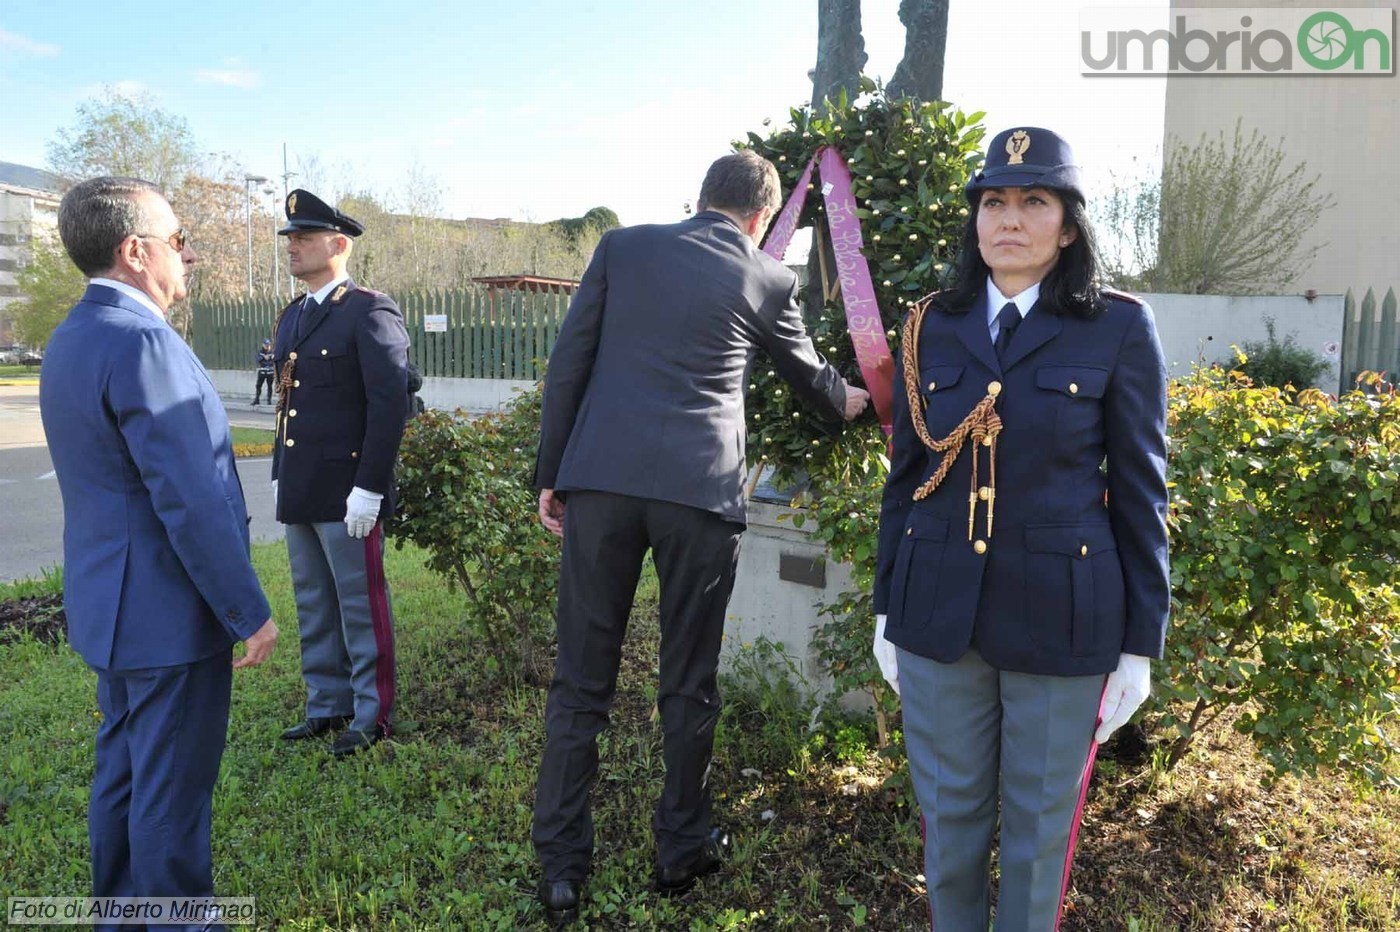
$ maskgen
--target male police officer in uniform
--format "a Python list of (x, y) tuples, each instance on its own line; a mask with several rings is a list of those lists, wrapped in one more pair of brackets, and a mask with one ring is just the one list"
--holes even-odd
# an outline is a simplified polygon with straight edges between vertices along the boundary
[(295, 190), (286, 200), (288, 249), (291, 273), (305, 283), (310, 293), (289, 303), (278, 320), (275, 349), (280, 391), (272, 472), (278, 520), (284, 523), (301, 634), (302, 668), (308, 691), (305, 720), (281, 733), (285, 740), (311, 739), (348, 724), (331, 746), (335, 757), (347, 756), (372, 745), (388, 733), (395, 691), (393, 624), (383, 566), (383, 522), (393, 511), (393, 467), (406, 420), (408, 338), (400, 310), (388, 296), (356, 286), (345, 270), (354, 239), (364, 231), (361, 224), (303, 190)]

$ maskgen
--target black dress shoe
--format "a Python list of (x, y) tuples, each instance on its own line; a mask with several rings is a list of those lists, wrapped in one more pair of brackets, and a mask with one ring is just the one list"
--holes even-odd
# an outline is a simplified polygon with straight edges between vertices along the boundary
[(347, 757), (367, 749), (379, 741), (384, 737), (384, 731), (380, 726), (376, 726), (370, 731), (363, 731), (352, 729), (348, 729), (340, 734), (333, 743), (331, 749), (332, 757), (341, 758)]
[(545, 881), (541, 880), (538, 889), (538, 896), (544, 907), (545, 914), (553, 929), (559, 929), (577, 920), (579, 913), (580, 891), (580, 882), (571, 880)]
[(297, 724), (283, 731), (280, 737), (285, 740), (302, 740), (320, 736), (350, 723), (352, 716), (332, 716), (328, 717), (309, 717)]
[(727, 857), (731, 846), (730, 835), (721, 828), (713, 828), (700, 848), (688, 859), (679, 866), (669, 867), (658, 866), (655, 873), (655, 885), (658, 892), (664, 895), (674, 895), (686, 892), (701, 878), (718, 871)]

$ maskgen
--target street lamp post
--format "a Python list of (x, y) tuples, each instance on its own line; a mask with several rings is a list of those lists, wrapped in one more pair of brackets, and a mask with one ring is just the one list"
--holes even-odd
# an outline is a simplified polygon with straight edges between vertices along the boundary
[(256, 184), (263, 184), (270, 180), (263, 176), (245, 174), (245, 201), (247, 236), (247, 284), (249, 297), (253, 294), (252, 238), (251, 209), (251, 185)]
[[(277, 214), (275, 207), (275, 201), (273, 201), (274, 206), (271, 213), (273, 234), (271, 240), (272, 245), (273, 269), (272, 286), (275, 299), (280, 297), (280, 267), (277, 230), (278, 229)], [(275, 197), (275, 189), (270, 183), (262, 188), (262, 193), (270, 198)]]

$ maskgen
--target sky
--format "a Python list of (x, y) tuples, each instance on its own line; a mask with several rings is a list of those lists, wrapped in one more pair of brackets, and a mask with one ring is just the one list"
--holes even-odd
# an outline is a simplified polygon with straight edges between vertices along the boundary
[[(108, 86), (150, 94), (161, 107), (186, 119), (201, 149), (230, 156), (247, 173), (275, 177), (279, 200), (285, 142), (292, 187), (312, 181), (326, 188), (367, 190), (402, 210), (412, 178), (430, 178), (440, 191), (439, 212), (446, 216), (551, 220), (607, 205), (627, 224), (676, 220), (694, 198), (707, 165), (766, 118), (781, 126), (790, 108), (809, 102), (816, 51), (817, 0), (533, 0), (298, 3), (255, 1), (130, 6), (63, 0), (3, 0), (0, 4), (0, 160), (43, 167), (47, 143), (76, 120), (76, 106)], [(1165, 78), (1080, 75), (1078, 29), (1081, 3), (951, 1), (943, 96), (967, 112), (984, 110), (988, 136), (1016, 124), (1056, 130), (1074, 145), (1091, 196), (1117, 180), (1143, 177), (1160, 164)], [(902, 56), (904, 37), (896, 0), (862, 0), (868, 74), (888, 81)]]

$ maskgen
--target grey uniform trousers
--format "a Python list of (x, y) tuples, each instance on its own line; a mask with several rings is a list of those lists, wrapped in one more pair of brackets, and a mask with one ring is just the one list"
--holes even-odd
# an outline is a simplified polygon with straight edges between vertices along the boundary
[(955, 663), (945, 664), (899, 649), (897, 653), (907, 753), (913, 782), (925, 822), (925, 869), (933, 932), (980, 932), (990, 927), (989, 860), (1000, 808), (999, 880), (995, 932), (1050, 932), (1058, 927), (1081, 812), (1096, 749), (1093, 736), (1105, 682), (1104, 675), (1064, 677), (1015, 673), (993, 669), (972, 649)]
[(303, 677), (307, 686), (307, 717), (353, 716), (352, 729), (368, 732), (378, 726), (388, 732), (395, 692), (395, 662), (392, 612), (383, 567), (383, 534), (381, 521), (364, 540), (350, 537), (343, 521), (308, 524), (288, 524), (285, 529), (300, 632)]

